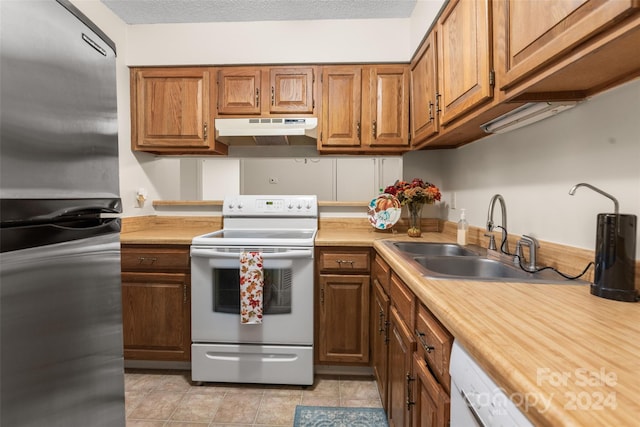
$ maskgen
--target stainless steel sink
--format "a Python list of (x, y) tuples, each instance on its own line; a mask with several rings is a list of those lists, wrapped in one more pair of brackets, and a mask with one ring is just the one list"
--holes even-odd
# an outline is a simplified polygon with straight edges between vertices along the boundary
[(393, 246), (402, 252), (426, 256), (478, 256), (478, 253), (457, 244), (422, 242), (393, 242)]
[(551, 284), (578, 284), (585, 285), (590, 283), (582, 280), (569, 280), (550, 270), (545, 270), (534, 273), (528, 272), (508, 262), (487, 257), (487, 250), (478, 246), (462, 246), (446, 243), (418, 242), (401, 242), (385, 241), (384, 244), (402, 257), (415, 268), (418, 273), (426, 277), (440, 279), (466, 280), (508, 282), (544, 283)]

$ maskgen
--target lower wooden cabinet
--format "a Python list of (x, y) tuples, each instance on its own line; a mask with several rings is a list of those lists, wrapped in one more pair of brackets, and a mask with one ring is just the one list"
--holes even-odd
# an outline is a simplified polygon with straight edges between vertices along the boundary
[(190, 300), (189, 296), (190, 278), (189, 274), (122, 273), (123, 326), (124, 350), (125, 359), (150, 360), (165, 360), (186, 361), (190, 360), (191, 335), (190, 330)]
[(413, 356), (413, 385), (411, 397), (411, 403), (413, 406), (413, 427), (445, 427), (449, 425), (450, 411), (450, 400), (449, 396), (435, 378), (430, 371), (427, 362), (416, 352)]
[(371, 264), (371, 253), (366, 248), (316, 248), (317, 267), (316, 302), (316, 359), (319, 364), (371, 365), (390, 427), (447, 427), (450, 419), (450, 389), (449, 362), (453, 337), (381, 256), (376, 254)]
[(411, 397), (411, 391), (413, 378), (412, 373), (412, 356), (415, 351), (416, 343), (411, 332), (400, 317), (396, 308), (393, 305), (390, 310), (390, 331), (389, 352), (388, 393), (389, 398), (387, 412), (388, 419), (390, 427), (409, 427), (411, 424), (412, 411), (414, 403)]
[(371, 318), (371, 335), (372, 365), (390, 427), (444, 427), (448, 426), (450, 415), (450, 387), (449, 362), (453, 337), (394, 271), (390, 269), (387, 263), (376, 254), (373, 270), (373, 284)]
[(369, 361), (369, 275), (321, 275), (319, 286), (319, 318), (318, 361), (323, 362), (346, 362), (365, 363)]
[(372, 364), (373, 371), (378, 387), (383, 408), (388, 409), (388, 358), (389, 336), (389, 328), (390, 324), (389, 317), (390, 301), (377, 278), (373, 279), (373, 289), (371, 301), (371, 325), (370, 336)]
[(316, 361), (321, 364), (342, 364), (365, 365), (369, 363), (370, 346), (369, 342), (370, 282), (370, 266), (371, 252), (369, 248), (336, 248), (328, 247), (316, 249), (317, 271), (315, 315), (316, 322), (315, 335)]
[(163, 245), (122, 245), (122, 294), (124, 357), (128, 360), (174, 361), (190, 361), (191, 335), (190, 263), (189, 246)]

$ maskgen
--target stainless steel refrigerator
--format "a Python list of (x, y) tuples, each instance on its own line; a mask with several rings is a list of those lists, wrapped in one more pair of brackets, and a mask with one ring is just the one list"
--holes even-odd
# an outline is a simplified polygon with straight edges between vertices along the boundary
[(0, 49), (0, 250), (0, 423), (3, 427), (32, 426), (125, 426), (119, 234), (121, 203), (119, 198), (115, 51), (114, 43), (70, 3), (62, 0), (1, 0), (0, 5), (1, 42)]

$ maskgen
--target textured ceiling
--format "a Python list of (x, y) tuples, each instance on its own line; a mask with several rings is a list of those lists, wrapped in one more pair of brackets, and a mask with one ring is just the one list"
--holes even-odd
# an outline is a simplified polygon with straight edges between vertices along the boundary
[(109, 8), (128, 24), (183, 23), (261, 21), (302, 20), (341, 19), (372, 19), (405, 18), (410, 17), (417, 0), (100, 0)]

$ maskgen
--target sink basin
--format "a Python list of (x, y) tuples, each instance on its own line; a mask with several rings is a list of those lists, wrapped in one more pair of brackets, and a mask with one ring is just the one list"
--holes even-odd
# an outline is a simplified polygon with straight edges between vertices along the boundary
[(402, 252), (419, 255), (430, 256), (479, 256), (476, 252), (456, 244), (423, 242), (393, 242), (393, 246)]
[(411, 258), (424, 269), (423, 275), (434, 278), (442, 278), (472, 280), (499, 281), (510, 281), (534, 283), (563, 284), (588, 284), (584, 281), (565, 279), (552, 271), (546, 270), (535, 273), (531, 273), (497, 260), (480, 257), (441, 256), (437, 257), (415, 256)]
[(498, 261), (485, 258), (473, 257), (413, 257), (414, 260), (431, 272), (439, 275), (473, 277), (496, 278), (511, 278), (515, 279), (528, 278), (533, 274), (510, 267), (503, 263)]
[(482, 281), (538, 283), (557, 284), (578, 284), (585, 285), (590, 283), (582, 280), (569, 280), (550, 270), (545, 270), (534, 273), (527, 272), (502, 259), (488, 258), (487, 249), (473, 245), (463, 246), (452, 243), (384, 241), (383, 244), (401, 256), (416, 269), (418, 273), (426, 277), (438, 279), (469, 280)]

